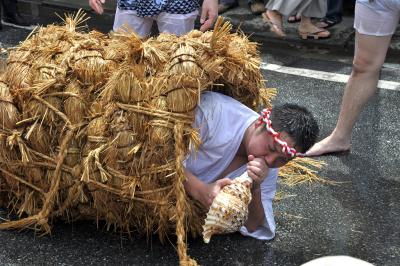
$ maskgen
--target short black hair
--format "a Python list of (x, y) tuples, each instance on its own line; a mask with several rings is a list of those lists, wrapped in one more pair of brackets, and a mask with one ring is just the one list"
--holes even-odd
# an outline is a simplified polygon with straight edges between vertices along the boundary
[(315, 143), (319, 133), (319, 127), (317, 122), (312, 114), (309, 110), (304, 107), (300, 106), (296, 104), (283, 104), (281, 105), (273, 106), (270, 117), (273, 129), (278, 132), (286, 132), (294, 141), (296, 146), (302, 150), (298, 152), (305, 152)]

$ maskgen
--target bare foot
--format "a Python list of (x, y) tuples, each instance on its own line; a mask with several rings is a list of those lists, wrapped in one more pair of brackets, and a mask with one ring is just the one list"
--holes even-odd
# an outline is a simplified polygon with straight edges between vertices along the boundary
[(317, 39), (322, 39), (327, 38), (330, 36), (330, 32), (328, 30), (320, 28), (311, 23), (305, 23), (303, 24), (301, 23), (298, 29), (299, 29), (299, 33), (303, 40), (304, 39), (312, 38)]
[(311, 23), (300, 23), (299, 28), (298, 27), (299, 32), (302, 32), (311, 33), (324, 31), (328, 33), (330, 32), (326, 30), (318, 27), (315, 25)]
[(282, 28), (282, 16), (278, 11), (274, 10), (267, 10), (266, 13), (268, 17), (269, 19), (270, 17), (271, 22), (272, 22), (278, 26)]
[(274, 10), (268, 10), (262, 14), (263, 20), (269, 24), (270, 28), (270, 30), (280, 37), (285, 37), (286, 35), (283, 29), (282, 19), (282, 15), (278, 12)]
[(349, 151), (350, 149), (350, 141), (340, 139), (336, 138), (331, 133), (331, 135), (322, 140), (314, 145), (306, 152), (306, 156), (311, 156), (309, 157), (324, 155), (322, 154), (335, 153)]

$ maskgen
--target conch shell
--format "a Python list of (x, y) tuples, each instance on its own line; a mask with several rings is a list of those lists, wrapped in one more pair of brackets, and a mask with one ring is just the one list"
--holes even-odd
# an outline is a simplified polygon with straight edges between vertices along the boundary
[(247, 219), (248, 215), (248, 204), (250, 203), (252, 196), (251, 191), (252, 179), (248, 176), (246, 172), (233, 180), (232, 184), (225, 186), (217, 195), (214, 199), (208, 212), (203, 227), (203, 239), (205, 243), (209, 243), (211, 237), (215, 234), (219, 234), (232, 233), (238, 231), (243, 226)]

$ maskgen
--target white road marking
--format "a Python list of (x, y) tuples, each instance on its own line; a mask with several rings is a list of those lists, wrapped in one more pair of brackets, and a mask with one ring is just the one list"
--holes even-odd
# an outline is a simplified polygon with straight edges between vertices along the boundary
[(34, 25), (26, 26), (22, 26), (11, 23), (5, 22), (6, 21), (1, 21), (2, 24), (5, 25), (16, 28), (19, 28), (28, 30), (32, 30), (36, 27)]
[[(274, 64), (261, 63), (260, 69), (267, 70), (282, 73), (300, 76), (317, 79), (331, 81), (336, 82), (347, 83), (349, 75), (334, 73), (314, 70), (283, 66)], [(391, 81), (383, 80), (379, 80), (378, 84), (378, 88), (383, 89), (389, 90), (400, 91), (400, 82)]]

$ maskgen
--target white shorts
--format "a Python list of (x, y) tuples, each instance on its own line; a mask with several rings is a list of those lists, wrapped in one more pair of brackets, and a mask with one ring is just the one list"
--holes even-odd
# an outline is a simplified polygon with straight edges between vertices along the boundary
[(357, 0), (356, 4), (355, 13), (354, 27), (359, 33), (367, 35), (378, 36), (388, 36), (393, 35), (399, 22), (400, 16), (400, 0), (376, 0), (372, 1), (366, 0)]
[(158, 22), (157, 23), (158, 29), (160, 33), (168, 33), (175, 34), (179, 36), (185, 34), (194, 29), (194, 23), (196, 18), (198, 14), (198, 10), (187, 14), (172, 14), (163, 12), (156, 16), (150, 17), (141, 17), (137, 16), (137, 12), (132, 10), (121, 10), (117, 7), (114, 21), (113, 30), (115, 31), (122, 28), (124, 25), (133, 30), (141, 37), (146, 37), (150, 35), (152, 26), (154, 21)]

